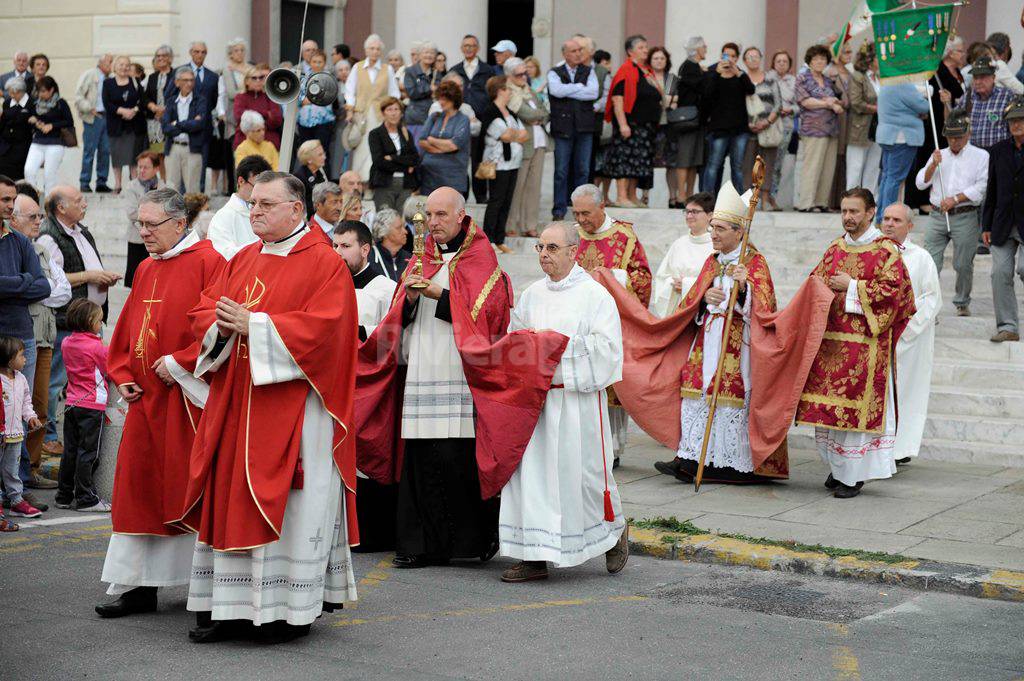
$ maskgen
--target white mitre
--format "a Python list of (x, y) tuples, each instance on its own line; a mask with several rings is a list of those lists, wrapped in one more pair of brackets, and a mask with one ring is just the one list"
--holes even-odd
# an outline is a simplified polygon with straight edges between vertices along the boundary
[(750, 199), (752, 195), (752, 190), (741, 196), (736, 190), (731, 182), (727, 181), (722, 186), (719, 191), (711, 218), (727, 222), (742, 228), (746, 227)]

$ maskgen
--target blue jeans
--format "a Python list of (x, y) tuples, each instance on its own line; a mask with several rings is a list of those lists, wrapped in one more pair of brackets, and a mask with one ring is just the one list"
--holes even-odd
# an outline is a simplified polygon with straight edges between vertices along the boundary
[(58, 440), (57, 425), (57, 399), (67, 382), (66, 370), (61, 350), (62, 341), (69, 336), (71, 332), (58, 330), (54, 344), (51, 363), (51, 370), (48, 399), (49, 399), (46, 430), (44, 442), (54, 442)]
[(574, 133), (570, 138), (555, 137), (554, 195), (552, 213), (553, 217), (560, 219), (564, 216), (570, 204), (570, 193), (588, 181), (593, 141), (593, 133), (586, 133)]
[(83, 155), (79, 183), (82, 188), (89, 187), (92, 178), (94, 158), (96, 165), (96, 176), (97, 186), (106, 185), (108, 176), (110, 163), (110, 154), (109, 139), (107, 135), (105, 118), (101, 114), (96, 116), (93, 123), (83, 123)]
[(713, 134), (707, 136), (707, 154), (704, 168), (700, 178), (700, 189), (704, 192), (709, 192), (716, 197), (721, 184), (721, 177), (726, 156), (729, 158), (731, 182), (736, 190), (742, 194), (744, 190), (743, 173), (743, 161), (749, 136), (747, 133), (729, 134)]
[(898, 200), (901, 183), (906, 179), (916, 155), (918, 147), (902, 144), (882, 144), (881, 174), (877, 200), (877, 206), (876, 223), (881, 224), (882, 218), (885, 208)]

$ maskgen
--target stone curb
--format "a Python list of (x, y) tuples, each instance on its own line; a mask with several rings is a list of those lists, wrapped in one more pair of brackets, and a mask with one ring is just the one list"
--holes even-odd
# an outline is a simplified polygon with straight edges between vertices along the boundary
[(911, 560), (894, 564), (849, 557), (833, 558), (823, 553), (799, 551), (777, 546), (762, 545), (712, 534), (686, 535), (630, 527), (630, 547), (632, 552), (664, 559), (749, 567), (764, 570), (809, 574), (894, 585), (921, 590), (945, 592), (975, 597), (1024, 602), (1024, 572), (921, 560)]

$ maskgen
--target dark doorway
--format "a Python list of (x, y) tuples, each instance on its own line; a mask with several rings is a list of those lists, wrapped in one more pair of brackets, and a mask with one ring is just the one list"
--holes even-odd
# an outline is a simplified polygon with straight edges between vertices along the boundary
[(532, 20), (534, 15), (534, 0), (488, 0), (488, 43), (481, 48), (487, 50), (487, 62), (494, 64), (494, 55), (489, 49), (501, 39), (510, 39), (517, 45), (517, 57), (523, 58), (533, 54)]
[(300, 45), (303, 39), (314, 39), (323, 49), (324, 43), (324, 31), (326, 7), (320, 5), (310, 4), (306, 18), (305, 31), (305, 37), (301, 35), (305, 2), (292, 0), (281, 0), (280, 40), (280, 60), (298, 63), (300, 56)]

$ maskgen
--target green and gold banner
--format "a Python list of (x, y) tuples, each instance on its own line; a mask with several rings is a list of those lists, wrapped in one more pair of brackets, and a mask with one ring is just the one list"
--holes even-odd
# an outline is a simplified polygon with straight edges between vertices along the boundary
[(879, 77), (882, 84), (890, 84), (906, 82), (925, 82), (932, 76), (941, 60), (953, 26), (955, 6), (951, 4), (883, 12), (872, 16), (876, 53), (879, 65)]

